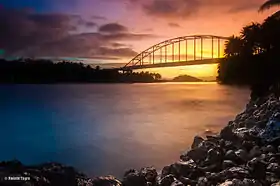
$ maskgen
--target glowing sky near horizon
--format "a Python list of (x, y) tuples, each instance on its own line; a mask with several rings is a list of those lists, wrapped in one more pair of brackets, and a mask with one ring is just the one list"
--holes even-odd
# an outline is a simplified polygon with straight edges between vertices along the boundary
[[(202, 0), (1, 0), (0, 25), (0, 32), (4, 33), (0, 39), (1, 47), (7, 56), (50, 57), (86, 58), (93, 63), (126, 63), (136, 54), (155, 44), (167, 39), (182, 36), (198, 34), (202, 34), (224, 36), (228, 36), (239, 33), (240, 29), (251, 22), (262, 22), (265, 18), (273, 13), (277, 9), (272, 9), (263, 13), (258, 13), (258, 8), (265, 0), (238, 0), (234, 1), (226, 0), (208, 0), (207, 2)], [(180, 67), (158, 70), (169, 76), (178, 73), (183, 74), (184, 72), (202, 77), (215, 76), (212, 71), (217, 67), (214, 65), (203, 65), (205, 66)], [(72, 18), (65, 16), (73, 15), (80, 17), (74, 24)], [(10, 10), (23, 11), (18, 14), (10, 14)], [(21, 35), (16, 31), (19, 27), (21, 30)], [(49, 15), (44, 17), (39, 15)], [(11, 25), (7, 28), (3, 26)], [(0, 57), (5, 54), (1, 53)], [(105, 36), (100, 34), (108, 34)]]

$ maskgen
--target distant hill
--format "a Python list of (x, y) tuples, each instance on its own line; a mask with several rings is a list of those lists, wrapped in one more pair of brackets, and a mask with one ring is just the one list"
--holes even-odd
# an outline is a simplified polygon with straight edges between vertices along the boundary
[(181, 75), (179, 76), (178, 76), (172, 79), (174, 80), (171, 81), (178, 82), (200, 82), (204, 81), (198, 78), (187, 75)]

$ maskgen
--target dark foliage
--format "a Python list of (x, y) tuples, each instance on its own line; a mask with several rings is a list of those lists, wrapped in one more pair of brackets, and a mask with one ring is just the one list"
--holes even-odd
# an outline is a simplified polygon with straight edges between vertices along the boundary
[(267, 93), (269, 89), (273, 87), (273, 90), (277, 93), (279, 93), (278, 85), (280, 82), (280, 42), (280, 17), (273, 15), (265, 20), (262, 24), (253, 23), (243, 28), (239, 37), (231, 37), (225, 46), (225, 58), (220, 61), (218, 68), (218, 75), (217, 80), (221, 83), (226, 84), (249, 85), (252, 90), (252, 97), (256, 97), (261, 96)]
[(113, 69), (100, 69), (100, 67), (93, 68), (88, 65), (86, 67), (83, 63), (78, 63), (64, 62), (54, 63), (48, 60), (41, 60), (23, 59), (11, 61), (7, 61), (3, 59), (0, 62), (0, 83), (100, 83), (111, 83), (122, 82), (126, 83), (141, 82), (154, 82), (160, 80), (161, 78), (160, 74), (145, 72), (136, 73), (134, 72), (123, 73), (117, 70)]

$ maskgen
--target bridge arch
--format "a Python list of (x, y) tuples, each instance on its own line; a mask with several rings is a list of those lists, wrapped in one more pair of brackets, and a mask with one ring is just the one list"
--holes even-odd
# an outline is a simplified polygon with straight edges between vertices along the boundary
[[(174, 44), (179, 43), (179, 62), (180, 60), (180, 46), (181, 42), (185, 41), (186, 51), (187, 52), (188, 41), (193, 41), (194, 47), (194, 61), (196, 61), (196, 41), (200, 39), (201, 45), (201, 58), (202, 60), (203, 52), (203, 41), (206, 39), (210, 39), (212, 42), (212, 49), (211, 47), (212, 55), (212, 59), (214, 58), (213, 55), (214, 49), (213, 45), (215, 38), (218, 42), (218, 52), (220, 52), (220, 43), (221, 41), (225, 41), (229, 39), (228, 37), (219, 36), (211, 35), (191, 35), (187, 36), (183, 36), (170, 39), (160, 42), (148, 48), (137, 55), (125, 65), (122, 69), (126, 69), (130, 70), (136, 68), (147, 67), (147, 65), (144, 65), (144, 59), (148, 56), (153, 56), (153, 60), (149, 60), (151, 61), (149, 62), (151, 65), (155, 63), (154, 56), (155, 52), (160, 51), (161, 55), (162, 53), (162, 49), (165, 48), (165, 64), (166, 62), (166, 55), (167, 57), (166, 51), (167, 51), (166, 47), (171, 46), (172, 46), (172, 55), (174, 56)], [(186, 55), (186, 62), (187, 60), (187, 53)], [(173, 63), (174, 61), (174, 57), (173, 58)], [(218, 56), (220, 56), (219, 53)]]

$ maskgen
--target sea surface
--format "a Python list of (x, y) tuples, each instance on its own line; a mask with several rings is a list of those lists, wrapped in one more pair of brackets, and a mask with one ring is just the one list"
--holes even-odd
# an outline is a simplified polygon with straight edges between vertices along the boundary
[(249, 97), (249, 89), (236, 87), (222, 86), (215, 83), (162, 83), (152, 84), (75, 84), (43, 85), (0, 85), (0, 160), (6, 160), (17, 159), (26, 164), (36, 164), (53, 161), (71, 165), (90, 176), (95, 176), (111, 174), (121, 177), (126, 169), (143, 167), (152, 165), (159, 169), (179, 159), (179, 154), (188, 149), (195, 135), (204, 135), (217, 132), (244, 109)]

